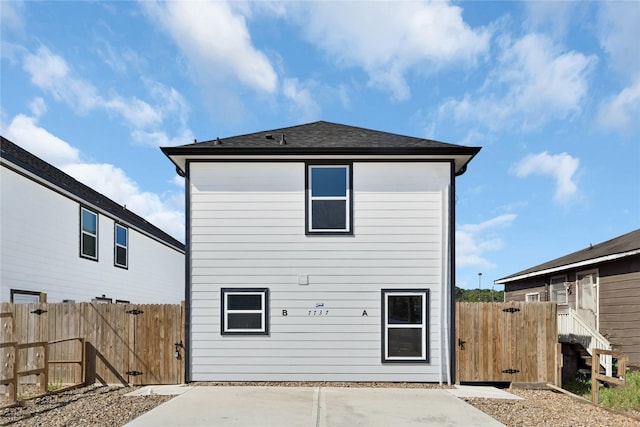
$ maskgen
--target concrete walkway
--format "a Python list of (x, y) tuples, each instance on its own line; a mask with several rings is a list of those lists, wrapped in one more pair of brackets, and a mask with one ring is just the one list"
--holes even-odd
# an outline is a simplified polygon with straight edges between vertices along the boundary
[(182, 394), (150, 411), (126, 425), (131, 427), (148, 426), (207, 426), (226, 427), (230, 426), (253, 427), (269, 426), (286, 427), (327, 427), (350, 426), (382, 427), (427, 426), (450, 427), (491, 427), (504, 425), (479, 410), (461, 400), (445, 389), (375, 388), (305, 387), (213, 387), (201, 386), (180, 390)]

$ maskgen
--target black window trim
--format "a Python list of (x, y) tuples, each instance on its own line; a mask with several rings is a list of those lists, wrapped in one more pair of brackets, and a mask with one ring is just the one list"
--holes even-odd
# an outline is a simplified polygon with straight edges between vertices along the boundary
[[(430, 363), (430, 348), (429, 344), (430, 334), (429, 326), (430, 320), (430, 290), (427, 288), (404, 288), (400, 289), (381, 289), (381, 362), (385, 364), (395, 364), (399, 363), (412, 364), (426, 364)], [(424, 336), (423, 334), (425, 352), (424, 357), (419, 358), (391, 359), (387, 357), (387, 296), (389, 294), (408, 294), (424, 296), (424, 309), (423, 324)]]
[[(124, 269), (128, 269), (129, 251), (129, 228), (122, 224), (114, 221), (114, 266), (120, 268)], [(126, 245), (122, 245), (118, 244), (117, 237), (117, 233), (118, 227), (123, 228), (126, 234)], [(123, 265), (118, 263), (118, 256), (117, 252), (119, 247), (124, 248), (125, 252), (125, 264)]]
[[(269, 327), (269, 288), (221, 288), (220, 299), (220, 310), (221, 318), (220, 329), (221, 335), (256, 335), (260, 336), (269, 335), (270, 332)], [(226, 294), (241, 294), (243, 293), (262, 294), (264, 295), (264, 305), (262, 308), (263, 330), (258, 331), (252, 330), (225, 330), (227, 322), (226, 317), (227, 313), (226, 306)]]
[[(310, 236), (315, 235), (322, 235), (326, 236), (337, 235), (354, 235), (353, 200), (354, 196), (353, 191), (353, 161), (347, 161), (333, 160), (331, 161), (309, 161), (305, 162), (305, 234)], [(311, 225), (310, 198), (311, 200), (310, 177), (310, 172), (311, 168), (317, 166), (326, 166), (347, 167), (347, 177), (348, 181), (347, 188), (347, 216), (348, 230), (330, 230), (326, 231), (312, 230)]]
[[(91, 209), (84, 205), (80, 205), (79, 216), (79, 247), (80, 257), (86, 259), (98, 262), (99, 260), (99, 213)], [(83, 235), (86, 233), (83, 229), (83, 210), (95, 215), (96, 219), (95, 246), (96, 244), (95, 253), (96, 251), (95, 257), (85, 254), (83, 250)], [(93, 236), (89, 233), (86, 234)]]

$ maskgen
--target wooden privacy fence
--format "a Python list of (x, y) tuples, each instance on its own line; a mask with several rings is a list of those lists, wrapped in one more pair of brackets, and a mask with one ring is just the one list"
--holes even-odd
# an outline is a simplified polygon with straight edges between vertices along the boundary
[(456, 306), (456, 382), (504, 382), (527, 383), (550, 383), (559, 385), (561, 376), (561, 356), (558, 342), (556, 309), (556, 302), (527, 303), (523, 302), (495, 303), (468, 303), (458, 302)]
[(17, 372), (29, 372), (43, 354), (32, 347), (19, 351), (28, 352), (20, 357), (9, 357), (14, 342), (18, 347), (36, 343), (46, 343), (47, 352), (46, 363), (49, 384), (57, 387), (79, 383), (92, 383), (134, 385), (161, 384), (179, 384), (184, 382), (184, 356), (183, 339), (184, 311), (182, 305), (154, 305), (82, 303), (20, 304), (1, 303), (0, 308), (0, 348), (3, 352), (2, 375), (0, 379), (4, 384)]

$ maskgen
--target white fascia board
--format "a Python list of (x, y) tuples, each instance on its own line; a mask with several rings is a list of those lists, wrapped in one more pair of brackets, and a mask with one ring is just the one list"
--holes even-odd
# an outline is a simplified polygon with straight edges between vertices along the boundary
[(640, 254), (640, 249), (636, 249), (631, 251), (608, 255), (578, 262), (528, 273), (506, 279), (498, 280), (494, 281), (494, 284), (504, 284), (516, 281), (548, 274), (567, 270), (575, 268), (584, 267), (603, 262), (610, 261), (638, 254)]
[[(113, 219), (113, 214), (60, 187), (41, 177), (13, 163), (2, 158), (0, 164), (3, 164), (7, 169), (12, 170), (29, 178), (43, 186), (62, 195), (63, 196), (80, 204), (86, 206), (103, 215)], [(184, 250), (156, 237), (149, 233), (130, 223), (125, 220), (118, 217), (119, 222), (147, 237), (175, 250), (183, 254), (186, 252)]]
[(187, 160), (198, 161), (248, 161), (260, 160), (277, 162), (278, 161), (299, 160), (303, 161), (314, 160), (378, 160), (389, 161), (412, 160), (418, 161), (423, 160), (449, 161), (454, 160), (456, 173), (467, 163), (471, 160), (472, 156), (468, 155), (367, 155), (342, 155), (338, 154), (316, 155), (298, 155), (294, 154), (290, 155), (200, 155), (196, 156), (190, 155), (171, 155), (170, 158), (182, 171), (185, 171)]

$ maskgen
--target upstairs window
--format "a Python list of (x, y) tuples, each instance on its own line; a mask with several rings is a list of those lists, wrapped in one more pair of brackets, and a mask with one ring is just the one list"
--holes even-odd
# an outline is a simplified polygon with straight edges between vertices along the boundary
[(352, 230), (351, 211), (351, 169), (349, 165), (309, 165), (307, 171), (307, 234), (350, 234)]
[(128, 228), (125, 227), (119, 224), (115, 224), (114, 237), (114, 265), (118, 267), (124, 268), (128, 268)]
[(568, 294), (567, 290), (568, 288), (567, 279), (567, 275), (562, 276), (556, 276), (551, 278), (550, 283), (550, 296), (551, 301), (556, 301), (558, 305), (568, 305)]
[(236, 334), (253, 335), (266, 335), (269, 333), (268, 328), (268, 289), (264, 288), (251, 288), (247, 289), (221, 288), (222, 307), (221, 316), (221, 333), (224, 335)]
[(540, 296), (539, 292), (534, 292), (536, 293), (527, 293), (525, 296), (525, 301), (528, 302), (539, 302), (540, 300)]
[(81, 206), (81, 219), (80, 230), (81, 234), (80, 243), (80, 253), (81, 257), (92, 259), (98, 261), (98, 217), (97, 213), (91, 211)]

